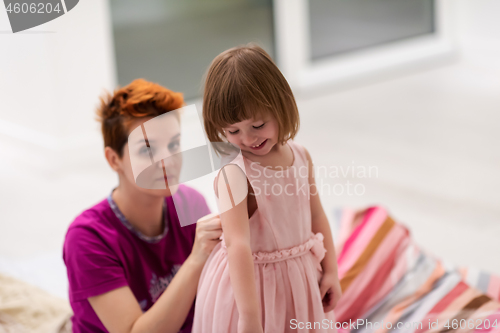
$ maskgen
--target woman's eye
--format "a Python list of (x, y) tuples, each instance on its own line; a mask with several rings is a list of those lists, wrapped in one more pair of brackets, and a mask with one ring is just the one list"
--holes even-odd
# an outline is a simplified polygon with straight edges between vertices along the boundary
[(232, 131), (228, 131), (228, 133), (233, 134), (235, 134), (239, 132), (239, 130), (238, 130), (231, 132)]
[(178, 141), (174, 141), (176, 142), (171, 142), (168, 146), (169, 151), (174, 151), (178, 150), (180, 146), (180, 142)]
[(265, 124), (264, 122), (262, 125), (257, 126), (253, 126), (253, 128), (258, 129), (262, 128)]
[(147, 154), (148, 152), (148, 148), (145, 146), (144, 146), (139, 150), (139, 154)]

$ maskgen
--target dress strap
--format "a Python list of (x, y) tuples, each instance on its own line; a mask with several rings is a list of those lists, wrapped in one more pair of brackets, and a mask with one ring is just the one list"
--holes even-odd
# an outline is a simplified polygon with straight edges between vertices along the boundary
[(247, 175), (247, 171), (245, 166), (245, 162), (241, 152), (241, 150), (238, 155), (231, 161), (223, 165), (217, 174), (214, 179), (214, 191), (216, 196), (218, 197), (217, 189), (216, 185), (218, 181), (218, 177), (220, 176), (220, 172), (223, 167), (229, 164), (237, 165), (245, 174), (246, 175)]
[(305, 153), (305, 148), (301, 145), (292, 140), (287, 141), (287, 142), (291, 148), (294, 154), (294, 158), (299, 160), (298, 161), (294, 161), (295, 166), (300, 164), (308, 166), (308, 162), (306, 152)]

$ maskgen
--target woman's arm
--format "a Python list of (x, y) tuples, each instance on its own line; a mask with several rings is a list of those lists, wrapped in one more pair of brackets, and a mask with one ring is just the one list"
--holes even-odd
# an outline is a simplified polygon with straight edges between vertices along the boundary
[[(254, 271), (254, 263), (250, 246), (250, 236), (249, 221), (247, 207), (247, 178), (239, 167), (235, 165), (227, 165), (220, 172), (217, 182), (217, 190), (219, 197), (219, 207), (233, 207), (224, 211), (221, 208), (221, 219), (228, 256), (230, 278), (239, 314), (238, 333), (248, 332), (255, 333), (262, 332), (261, 316), (261, 312), (258, 299)], [(246, 195), (239, 204), (237, 198), (242, 198), (236, 193), (241, 193), (243, 190)]]
[(178, 332), (185, 320), (194, 300), (197, 289), (198, 282), (203, 266), (195, 263), (188, 257), (174, 277), (169, 285), (163, 293), (149, 310), (143, 313), (137, 301), (130, 288), (127, 286), (116, 289), (101, 295), (88, 298), (91, 305), (101, 321), (109, 332), (121, 332), (125, 333), (134, 332)]
[(342, 293), (338, 279), (338, 274), (337, 259), (332, 235), (329, 223), (321, 203), (315, 182), (313, 164), (312, 159), (308, 151), (304, 147), (308, 161), (309, 167), (310, 201), (312, 220), (312, 231), (315, 233), (321, 232), (325, 238), (323, 240), (326, 252), (321, 264), (323, 269), (323, 277), (320, 286), (321, 295), (323, 299), (324, 311), (328, 312), (334, 309)]
[(109, 332), (129, 333), (134, 332), (178, 332), (184, 323), (194, 301), (200, 276), (205, 262), (214, 247), (219, 241), (221, 234), (221, 228), (220, 217), (212, 215), (209, 219), (202, 218), (197, 222), (195, 242), (191, 253), (174, 277), (167, 288), (149, 310), (143, 313), (129, 286), (118, 288), (100, 295), (88, 298), (90, 304), (103, 324)]

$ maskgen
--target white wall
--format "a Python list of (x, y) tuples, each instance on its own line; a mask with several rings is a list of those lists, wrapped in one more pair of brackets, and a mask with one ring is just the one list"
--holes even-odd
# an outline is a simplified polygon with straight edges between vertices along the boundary
[[(60, 252), (63, 237), (68, 225), (79, 212), (96, 200), (92, 197), (75, 199), (74, 191), (93, 192), (74, 184), (78, 181), (89, 186), (96, 186), (92, 181), (92, 170), (108, 171), (102, 157), (102, 140), (98, 124), (94, 119), (94, 111), (103, 89), (113, 89), (116, 83), (111, 24), (107, 0), (84, 0), (68, 13), (52, 21), (24, 32), (12, 34), (6, 11), (2, 4), (0, 9), (0, 185), (0, 256), (20, 256), (53, 251)], [(108, 173), (105, 177), (112, 185), (116, 180)], [(109, 188), (109, 184), (100, 179), (95, 181)], [(103, 196), (97, 189), (97, 196)]]
[(463, 58), (476, 67), (490, 71), (494, 70), (500, 73), (500, 0), (456, 0), (456, 32), (457, 40), (460, 44)]
[[(43, 153), (52, 154), (56, 152), (60, 153), (98, 141), (99, 137), (96, 132), (96, 123), (91, 115), (97, 103), (97, 98), (103, 88), (112, 89), (116, 82), (115, 77), (113, 47), (107, 1), (97, 0), (80, 1), (74, 9), (62, 16), (52, 21), (24, 32), (14, 34), (6, 33), (10, 28), (6, 11), (0, 9), (0, 30), (5, 32), (0, 35), (0, 99), (2, 103), (0, 110), (0, 142), (20, 148), (16, 144), (25, 143), (24, 149), (34, 148), (43, 160)], [(30, 155), (19, 154), (18, 156), (32, 162)], [(52, 167), (52, 162), (46, 161), (44, 165), (48, 168)]]

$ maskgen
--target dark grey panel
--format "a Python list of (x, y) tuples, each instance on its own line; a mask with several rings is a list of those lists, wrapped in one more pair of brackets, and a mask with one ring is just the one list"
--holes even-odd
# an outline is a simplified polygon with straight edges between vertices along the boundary
[(143, 78), (163, 85), (173, 90), (183, 92), (186, 99), (202, 96), (204, 75), (214, 57), (221, 52), (229, 48), (250, 42), (256, 42), (272, 55), (274, 54), (274, 38), (272, 0), (236, 0), (232, 1), (214, 0), (149, 0), (145, 1), (127, 0), (111, 0), (111, 6), (117, 68), (119, 84), (123, 86), (137, 78)]
[(434, 0), (309, 0), (310, 10), (311, 56), (312, 60), (367, 48), (412, 37), (433, 33), (435, 29)]

